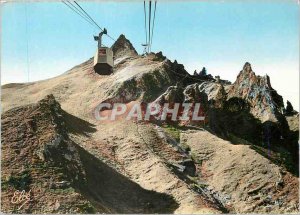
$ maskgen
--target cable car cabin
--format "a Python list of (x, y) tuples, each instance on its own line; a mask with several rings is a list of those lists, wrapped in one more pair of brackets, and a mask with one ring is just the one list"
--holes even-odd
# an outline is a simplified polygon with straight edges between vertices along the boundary
[(94, 40), (97, 41), (98, 41), (98, 48), (94, 58), (94, 68), (95, 72), (101, 75), (110, 75), (113, 71), (113, 52), (110, 48), (102, 46), (102, 36), (105, 34), (107, 34), (107, 30), (104, 28), (99, 34), (98, 36), (94, 36)]
[(114, 64), (113, 61), (113, 52), (110, 48), (106, 47), (99, 47), (97, 51), (96, 52), (94, 59), (94, 68), (95, 72), (101, 75), (109, 75), (113, 72), (112, 68)]

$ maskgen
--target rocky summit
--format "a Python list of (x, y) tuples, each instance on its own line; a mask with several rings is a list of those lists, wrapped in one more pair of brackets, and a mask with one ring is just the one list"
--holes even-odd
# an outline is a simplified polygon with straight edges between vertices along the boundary
[(129, 56), (137, 56), (138, 54), (135, 49), (131, 43), (128, 39), (127, 40), (124, 34), (120, 35), (116, 42), (115, 42), (111, 48), (112, 48), (114, 55), (115, 58)]
[[(2, 86), (1, 173), (1, 207), (3, 212), (8, 213), (175, 213), (183, 214), (205, 213), (299, 213), (299, 179), (298, 164), (299, 114), (294, 110), (290, 102), (285, 106), (282, 98), (271, 85), (270, 77), (256, 75), (249, 62), (241, 62), (242, 69), (233, 84), (218, 77), (214, 78), (205, 72), (190, 74), (185, 70), (184, 66), (176, 61), (172, 62), (160, 52), (140, 56), (127, 38), (122, 34), (113, 45), (114, 57), (114, 66), (112, 75), (99, 75), (93, 71), (93, 58), (52, 79), (28, 83), (13, 83)], [(95, 114), (101, 104), (121, 104), (134, 108), (136, 104), (152, 104), (163, 110), (166, 104), (173, 108), (179, 102), (181, 108), (188, 104), (200, 104), (199, 113), (203, 120), (171, 120), (168, 114), (165, 120), (157, 120), (163, 113), (158, 111), (156, 117), (148, 121), (140, 120), (127, 120), (121, 117), (111, 122), (97, 120)], [(114, 111), (108, 107), (100, 112), (105, 116)]]
[(263, 122), (268, 121), (278, 122), (277, 116), (283, 111), (284, 107), (283, 100), (282, 96), (278, 95), (275, 89), (272, 88), (270, 81), (269, 75), (262, 76), (256, 76), (251, 67), (250, 63), (246, 62), (242, 70), (239, 74), (236, 81), (234, 83), (230, 88), (228, 94), (228, 98), (241, 98), (249, 103), (251, 107), (251, 112), (254, 116)]

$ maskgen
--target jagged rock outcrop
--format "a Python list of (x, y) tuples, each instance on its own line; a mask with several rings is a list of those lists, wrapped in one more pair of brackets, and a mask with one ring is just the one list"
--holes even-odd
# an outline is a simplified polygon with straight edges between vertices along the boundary
[(273, 89), (271, 85), (269, 76), (266, 75), (262, 77), (255, 74), (251, 68), (251, 64), (247, 62), (244, 66), (242, 70), (237, 77), (237, 79), (229, 89), (228, 92), (228, 99), (235, 97), (240, 98), (244, 100), (249, 103), (251, 112), (255, 117), (259, 119), (263, 122), (268, 121), (274, 122), (278, 122), (278, 114), (281, 114), (284, 107), (282, 96), (281, 96)]
[[(198, 116), (205, 116), (205, 112), (207, 111), (208, 107), (208, 102), (207, 95), (204, 93), (199, 91), (198, 86), (198, 84), (194, 84), (192, 85), (188, 85), (185, 89), (181, 86), (171, 86), (162, 94), (155, 100), (151, 103), (153, 104), (151, 105), (156, 104), (160, 107), (160, 112), (155, 116), (157, 117), (161, 117), (163, 112), (164, 105), (168, 105), (168, 108), (173, 109), (176, 102), (179, 108), (177, 118), (179, 119), (184, 110), (183, 103), (188, 103), (191, 105), (190, 109), (188, 113), (189, 120), (183, 120), (183, 122), (181, 123), (188, 124), (193, 124), (192, 120), (193, 112), (196, 103), (200, 103), (199, 109), (197, 110), (198, 112)], [(170, 117), (169, 115), (166, 120), (170, 120), (171, 115)], [(180, 121), (175, 122), (180, 124)]]
[(139, 54), (137, 52), (131, 43), (125, 36), (126, 35), (121, 34), (114, 44), (113, 44), (111, 48), (112, 48), (114, 54), (114, 58), (116, 59), (122, 56), (135, 56)]
[(285, 111), (287, 111), (285, 113), (286, 115), (290, 115), (293, 114), (294, 110), (292, 105), (288, 100), (287, 103)]
[(287, 116), (292, 116), (296, 114), (298, 114), (298, 112), (294, 110), (294, 109), (290, 101), (287, 100), (286, 107), (284, 110), (284, 115)]
[(183, 88), (181, 88), (177, 86), (170, 86), (164, 93), (157, 98), (154, 102), (156, 102), (161, 105), (164, 105), (164, 103), (178, 103), (183, 102), (184, 99)]
[(204, 82), (200, 84), (198, 88), (200, 92), (206, 94), (207, 96), (208, 103), (209, 103), (211, 108), (223, 108), (225, 102), (227, 98), (227, 95), (224, 87), (223, 84), (219, 83), (209, 82)]
[(243, 69), (238, 76), (236, 81), (231, 85), (224, 85), (220, 83), (205, 81), (189, 85), (183, 88), (171, 87), (156, 100), (160, 103), (167, 102), (176, 102), (175, 98), (180, 98), (184, 97), (186, 99), (181, 99), (182, 102), (200, 102), (204, 112), (208, 125), (212, 131), (225, 138), (234, 141), (243, 139), (253, 143), (260, 143), (274, 147), (276, 146), (284, 147), (291, 155), (296, 163), (298, 154), (296, 151), (297, 145), (297, 136), (294, 131), (289, 128), (289, 124), (292, 125), (290, 118), (285, 118), (282, 113), (283, 107), (283, 98), (271, 87), (269, 76), (256, 76), (252, 70), (250, 64), (246, 63)]

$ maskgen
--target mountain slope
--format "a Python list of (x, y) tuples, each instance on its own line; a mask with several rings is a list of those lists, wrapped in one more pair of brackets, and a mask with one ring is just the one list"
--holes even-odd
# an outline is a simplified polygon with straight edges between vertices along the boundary
[[(36, 104), (13, 109), (2, 115), (2, 200), (2, 208), (4, 212), (25, 213), (120, 213), (144, 213), (171, 212), (177, 207), (177, 203), (170, 196), (152, 191), (145, 190), (96, 158), (79, 146), (69, 138), (64, 117), (70, 118), (71, 116), (64, 112), (52, 96), (48, 96)], [(22, 206), (23, 202), (11, 203), (15, 190), (25, 190), (29, 195), (30, 200)], [(18, 127), (14, 127), (17, 123)]]
[(215, 191), (225, 203), (234, 208), (236, 213), (266, 213), (270, 212), (277, 213), (289, 213), (297, 210), (299, 192), (298, 191), (298, 179), (266, 158), (255, 151), (252, 146), (244, 145), (233, 145), (229, 142), (215, 136), (209, 132), (204, 130), (190, 131), (183, 132), (181, 138), (184, 143), (188, 145), (198, 161), (197, 167), (200, 169), (200, 179), (204, 180), (207, 185), (206, 189)]
[[(72, 155), (78, 165), (76, 171), (71, 167), (63, 170), (57, 169), (59, 165), (54, 162), (55, 176), (58, 182), (64, 181), (73, 182), (68, 185), (74, 198), (67, 202), (60, 200), (60, 205), (73, 205), (69, 209), (58, 207), (41, 207), (42, 201), (49, 203), (63, 196), (57, 193), (47, 200), (48, 192), (46, 196), (22, 212), (40, 212), (51, 211), (59, 213), (76, 212), (77, 207), (75, 203), (79, 198), (91, 212), (126, 213), (199, 213), (242, 212), (297, 212), (298, 200), (294, 198), (298, 193), (298, 178), (288, 172), (286, 167), (281, 163), (282, 159), (275, 152), (275, 147), (289, 156), (295, 145), (289, 150), (287, 146), (297, 138), (297, 126), (293, 120), (284, 121), (285, 117), (277, 108), (274, 115), (271, 105), (276, 103), (282, 108), (280, 96), (261, 93), (265, 87), (272, 88), (260, 78), (249, 79), (252, 73), (245, 67), (233, 85), (218, 82), (212, 78), (191, 76), (185, 70), (183, 65), (170, 61), (160, 53), (143, 56), (138, 55), (130, 42), (122, 35), (113, 46), (115, 57), (115, 64), (112, 75), (102, 76), (94, 73), (92, 58), (57, 77), (37, 82), (22, 84), (10, 84), (2, 86), (2, 116), (3, 132), (2, 139), (4, 143), (2, 160), (3, 168), (2, 180), (7, 181), (10, 174), (18, 174), (25, 159), (31, 166), (32, 153), (39, 151), (35, 147), (38, 142), (32, 142), (30, 138), (38, 140), (42, 137), (41, 145), (47, 145), (57, 133), (52, 122), (53, 108), (59, 110), (58, 114), (65, 137), (64, 141), (72, 148)], [(131, 104), (135, 102), (150, 102), (163, 100), (172, 103), (176, 98), (180, 102), (201, 102), (205, 111), (206, 123), (183, 125), (165, 122), (159, 124), (120, 120), (109, 123), (98, 122), (93, 114), (96, 106), (103, 102)], [(277, 132), (272, 136), (270, 155), (266, 153), (267, 147), (258, 147), (262, 130), (269, 120), (274, 131), (280, 130), (285, 139), (282, 145), (274, 140), (281, 140)], [(29, 140), (22, 136), (13, 136), (11, 131), (18, 132), (18, 124), (27, 124), (28, 110), (33, 121), (43, 122), (46, 126), (38, 127), (40, 133), (31, 132)], [(13, 210), (8, 206), (12, 193), (18, 188), (10, 186), (2, 189), (5, 212)], [(258, 96), (256, 100), (249, 99), (248, 86), (255, 86), (264, 98)], [(32, 184), (36, 187), (40, 179), (49, 175), (40, 170), (32, 180)], [(11, 172), (9, 164), (12, 160), (8, 155), (12, 152), (17, 154), (12, 155), (18, 169), (16, 173)], [(29, 147), (14, 149), (16, 142), (23, 141)], [(75, 172), (81, 173), (80, 182), (73, 181)], [(23, 160), (18, 160), (18, 151), (24, 153)], [(68, 153), (69, 149), (63, 148), (58, 154)], [(293, 128), (293, 137), (291, 136), (288, 121)], [(27, 126), (20, 130), (27, 136)], [(69, 177), (62, 179), (58, 177), (63, 174)], [(68, 158), (57, 163), (68, 162)], [(246, 180), (253, 180), (251, 186)], [(268, 97), (269, 101), (260, 105)], [(254, 194), (250, 191), (258, 187)], [(270, 200), (268, 194), (274, 195)], [(278, 179), (282, 174), (282, 182)], [(234, 176), (230, 179), (229, 172)], [(46, 107), (40, 111), (40, 106)], [(278, 182), (279, 187), (274, 186)]]

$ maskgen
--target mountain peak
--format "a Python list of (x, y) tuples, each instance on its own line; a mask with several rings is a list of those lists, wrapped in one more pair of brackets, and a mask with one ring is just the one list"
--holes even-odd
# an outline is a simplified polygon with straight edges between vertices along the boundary
[(253, 71), (250, 63), (248, 62), (246, 62), (243, 67), (243, 68), (240, 72), (235, 83), (241, 83), (245, 84), (247, 83), (251, 85), (255, 84), (256, 85), (264, 85), (266, 88), (271, 89), (272, 89), (270, 78), (267, 74), (264, 76), (256, 75), (254, 71)]
[(130, 41), (124, 36), (126, 35), (121, 34), (114, 44), (112, 45), (112, 49), (114, 53), (115, 58), (118, 58), (122, 56), (134, 56), (138, 54), (137, 52)]
[(243, 71), (251, 72), (252, 71), (251, 64), (248, 62), (247, 62), (244, 64)]
[(267, 121), (268, 120), (273, 121), (277, 121), (276, 113), (281, 112), (281, 110), (284, 106), (282, 97), (273, 89), (271, 85), (269, 75), (262, 76), (256, 75), (252, 69), (250, 63), (246, 62), (242, 70), (237, 77), (236, 81), (234, 83), (231, 87), (228, 94), (228, 98), (236, 97), (244, 99), (251, 104), (252, 108), (252, 114), (263, 121)]

